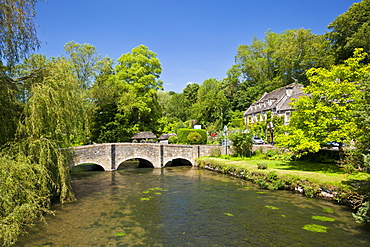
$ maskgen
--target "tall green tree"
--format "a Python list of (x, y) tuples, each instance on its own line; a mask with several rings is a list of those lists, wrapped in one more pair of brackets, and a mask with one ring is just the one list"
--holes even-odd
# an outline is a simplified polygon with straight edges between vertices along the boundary
[(87, 44), (79, 44), (72, 41), (65, 44), (64, 48), (67, 54), (67, 57), (73, 66), (73, 70), (80, 84), (83, 89), (88, 89), (93, 83), (95, 79), (98, 75), (100, 71), (99, 61), (102, 60), (100, 55), (98, 54), (96, 49), (93, 45)]
[(300, 154), (305, 154), (309, 152), (316, 152), (329, 142), (336, 142), (340, 144), (339, 148), (342, 152), (343, 143), (349, 144), (354, 140), (366, 134), (358, 123), (359, 116), (355, 113), (359, 105), (363, 104), (362, 98), (364, 92), (360, 90), (359, 83), (365, 79), (370, 72), (370, 66), (361, 63), (367, 55), (360, 50), (356, 50), (354, 57), (346, 60), (344, 64), (333, 66), (329, 69), (320, 68), (308, 70), (307, 75), (311, 84), (304, 88), (304, 92), (309, 95), (301, 97), (292, 103), (294, 110), (289, 124), (286, 128), (286, 133), (278, 136), (277, 141), (283, 145)]
[[(94, 139), (99, 142), (114, 141), (128, 141), (133, 134), (138, 131), (152, 131), (156, 133), (160, 133), (160, 128), (158, 124), (162, 116), (161, 108), (157, 99), (157, 91), (163, 89), (162, 82), (159, 78), (162, 70), (161, 65), (156, 53), (149, 50), (144, 44), (136, 47), (129, 53), (124, 54), (120, 57), (112, 75), (99, 85), (105, 88), (110, 87), (107, 103), (98, 104), (98, 109), (96, 117), (96, 122), (100, 124), (95, 128)], [(102, 89), (96, 86), (97, 91)]]
[(1, 193), (0, 204), (0, 243), (7, 245), (15, 242), (18, 235), (24, 233), (25, 229), (31, 225), (36, 218), (42, 216), (42, 213), (47, 212), (51, 197), (58, 198), (64, 203), (74, 200), (70, 179), (69, 165), (71, 154), (68, 148), (71, 144), (73, 137), (80, 133), (80, 123), (84, 121), (83, 116), (84, 103), (78, 82), (72, 72), (72, 65), (62, 57), (42, 62), (42, 56), (31, 56), (27, 63), (41, 66), (43, 72), (23, 82), (28, 86), (24, 89), (26, 97), (22, 105), (21, 114), (17, 121), (17, 133), (14, 139), (8, 142), (7, 148), (2, 149), (0, 153), (0, 177), (1, 181), (0, 186)]
[(185, 88), (184, 88), (182, 93), (183, 93), (185, 97), (189, 102), (190, 104), (194, 104), (197, 100), (198, 91), (200, 86), (196, 83), (191, 83), (187, 84)]
[(81, 96), (79, 85), (72, 72), (72, 65), (63, 58), (58, 58), (48, 62), (45, 66), (43, 76), (39, 80), (32, 83), (29, 88), (29, 99), (25, 104), (23, 114), (24, 118), (22, 119), (18, 128), (16, 147), (18, 147), (17, 152), (31, 158), (32, 163), (40, 164), (50, 171), (51, 184), (50, 193), (60, 196), (62, 201), (66, 201), (73, 200), (73, 196), (69, 182), (68, 157), (62, 149), (70, 146), (74, 136), (79, 135), (80, 129), (80, 122), (84, 122), (83, 115), (83, 99)]
[(215, 128), (214, 131), (218, 131), (223, 127), (226, 113), (228, 113), (229, 105), (223, 90), (222, 89), (222, 83), (218, 80), (214, 78), (205, 80), (199, 88), (197, 98), (197, 103), (193, 104), (191, 109), (192, 113), (192, 118), (196, 119), (198, 123), (199, 123), (207, 127)]
[[(327, 67), (331, 64), (333, 59), (328, 52), (329, 42), (325, 40), (324, 36), (312, 34), (310, 30), (302, 29), (295, 29), (291, 30), (287, 30), (280, 34), (269, 31), (266, 34), (264, 40), (254, 38), (251, 45), (240, 45), (237, 50), (236, 61), (236, 65), (231, 68), (225, 82), (229, 87), (233, 85), (237, 85), (240, 101), (242, 106), (248, 106), (261, 96), (265, 92), (269, 92), (281, 87), (292, 83), (296, 81), (307, 86), (309, 82), (305, 73), (309, 68), (323, 67)], [(239, 80), (239, 86), (236, 81)]]
[(0, 192), (0, 245), (13, 245), (18, 235), (24, 233), (26, 228), (30, 226), (36, 218), (47, 212), (51, 197), (58, 197), (63, 202), (74, 200), (70, 182), (68, 164), (70, 153), (65, 148), (69, 146), (71, 136), (77, 132), (76, 123), (80, 118), (81, 100), (78, 86), (71, 72), (73, 67), (64, 59), (56, 59), (49, 61), (43, 56), (34, 56), (28, 59), (20, 66), (15, 66), (17, 63), (39, 47), (34, 21), (36, 0), (5, 0), (0, 3), (0, 120), (1, 144), (8, 144), (0, 147)]
[(39, 0), (2, 0), (0, 6), (0, 58), (0, 68), (3, 66), (13, 67), (18, 62), (28, 54), (38, 48), (40, 43), (36, 35), (36, 30), (34, 22), (36, 4)]
[(12, 77), (11, 72), (16, 64), (28, 54), (38, 48), (40, 43), (36, 35), (36, 30), (34, 22), (35, 12), (35, 7), (38, 0), (3, 0), (0, 4), (0, 90), (0, 133), (2, 133), (2, 137), (0, 141), (0, 145), (12, 140), (16, 131), (18, 118), (22, 109), (22, 106), (17, 97), (18, 91), (18, 85), (26, 78), (16, 78)]
[(337, 63), (341, 63), (345, 60), (351, 57), (353, 53), (355, 48), (362, 48), (369, 53), (370, 49), (370, 43), (369, 39), (370, 33), (370, 0), (362, 0), (361, 2), (355, 3), (344, 13), (338, 16), (328, 27), (331, 31), (327, 33), (327, 38), (331, 41), (332, 45), (332, 49), (335, 55)]
[(191, 109), (192, 105), (191, 103), (182, 92), (179, 94), (173, 94), (170, 99), (169, 99), (167, 108), (165, 113), (168, 118), (172, 121), (177, 121), (179, 120), (183, 122), (190, 120), (191, 116)]

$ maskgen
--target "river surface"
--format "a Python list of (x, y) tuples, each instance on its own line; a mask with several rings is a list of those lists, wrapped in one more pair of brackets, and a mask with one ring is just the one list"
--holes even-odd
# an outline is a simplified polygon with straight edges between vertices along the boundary
[(175, 167), (162, 169), (140, 168), (109, 172), (84, 172), (73, 176), (73, 185), (78, 202), (62, 205), (56, 204), (52, 207), (56, 216), (46, 215), (47, 225), (40, 223), (26, 236), (20, 238), (16, 246), (221, 246), (363, 246), (370, 246), (370, 229), (356, 223), (347, 208), (328, 201), (317, 199), (310, 199), (292, 192), (263, 190), (246, 181), (210, 171), (187, 167)]

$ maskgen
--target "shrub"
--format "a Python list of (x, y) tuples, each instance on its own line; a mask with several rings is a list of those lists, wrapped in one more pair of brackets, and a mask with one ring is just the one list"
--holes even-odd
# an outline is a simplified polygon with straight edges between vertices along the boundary
[(171, 144), (177, 144), (178, 142), (178, 137), (176, 136), (170, 136), (168, 140), (168, 143)]
[(189, 137), (190, 132), (195, 132), (201, 135), (201, 139), (198, 144), (207, 144), (207, 135), (206, 130), (200, 129), (189, 129), (181, 128), (183, 129), (179, 129), (177, 134), (178, 136), (178, 143), (190, 144), (188, 140), (188, 135)]
[(202, 137), (199, 133), (195, 132), (190, 132), (187, 137), (187, 143), (192, 144), (201, 144), (202, 138)]
[(221, 153), (220, 147), (215, 147), (217, 146), (213, 147), (212, 147), (210, 151), (210, 156), (213, 157), (220, 157)]
[(370, 201), (367, 201), (362, 204), (362, 205), (358, 210), (357, 212), (352, 214), (355, 219), (357, 223), (370, 223)]
[(230, 137), (229, 137), (232, 142), (232, 146), (235, 153), (236, 154), (239, 156), (248, 157), (246, 156), (251, 156), (251, 152), (253, 144), (252, 139), (252, 134), (250, 133), (237, 132), (237, 133), (230, 135)]
[(362, 154), (364, 159), (363, 165), (364, 169), (364, 171), (369, 172), (370, 172), (370, 154), (364, 155), (366, 154)]
[(263, 162), (259, 163), (257, 165), (258, 170), (259, 169), (267, 169), (268, 168), (267, 164), (266, 164)]
[(267, 178), (269, 181), (273, 181), (277, 179), (278, 177), (276, 171), (271, 171), (267, 174)]

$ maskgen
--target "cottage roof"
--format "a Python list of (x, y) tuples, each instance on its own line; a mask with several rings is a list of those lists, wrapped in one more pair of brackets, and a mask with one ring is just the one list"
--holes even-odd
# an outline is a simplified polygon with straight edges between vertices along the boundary
[(169, 134), (163, 134), (157, 139), (162, 140), (168, 140), (169, 138), (169, 137), (173, 136), (177, 136), (177, 134), (175, 133), (171, 133)]
[(289, 97), (287, 97), (287, 98), (281, 105), (279, 109), (281, 111), (285, 111), (290, 110), (293, 108), (290, 106), (290, 102), (291, 103), (293, 98), (297, 99), (301, 96), (307, 95), (302, 92), (301, 93), (297, 93), (293, 94)]
[(131, 139), (154, 139), (158, 137), (153, 133), (151, 132), (140, 132), (136, 133), (133, 137), (132, 135)]
[(270, 111), (274, 109), (276, 110), (274, 111), (290, 110), (292, 109), (289, 103), (291, 103), (291, 98), (297, 98), (300, 96), (305, 95), (302, 90), (303, 85), (293, 83), (286, 86), (273, 91), (269, 93), (264, 93), (260, 99), (250, 105), (250, 107), (245, 111), (244, 116), (247, 116), (262, 112)]

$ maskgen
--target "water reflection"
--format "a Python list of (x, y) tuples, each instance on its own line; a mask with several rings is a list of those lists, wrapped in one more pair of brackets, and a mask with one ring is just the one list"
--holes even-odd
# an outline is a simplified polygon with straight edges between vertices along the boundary
[[(300, 195), (284, 191), (264, 191), (248, 182), (212, 172), (190, 167), (171, 167), (164, 169), (126, 169), (114, 172), (85, 172), (74, 176), (73, 186), (78, 200), (75, 204), (54, 205), (56, 216), (47, 216), (48, 225), (39, 224), (28, 236), (21, 239), (17, 246), (185, 246), (370, 246), (369, 230), (355, 223), (348, 209), (327, 201), (305, 198)], [(301, 228), (314, 224), (329, 228), (326, 233), (311, 232)], [(311, 217), (323, 216), (332, 218), (336, 221), (320, 221)]]

